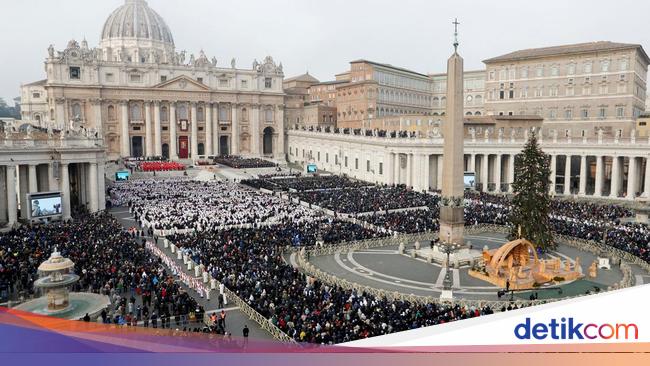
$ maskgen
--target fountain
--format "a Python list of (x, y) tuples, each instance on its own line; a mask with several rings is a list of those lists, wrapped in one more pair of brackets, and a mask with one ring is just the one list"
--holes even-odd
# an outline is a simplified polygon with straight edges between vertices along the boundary
[(40, 277), (34, 283), (34, 287), (44, 293), (43, 297), (28, 301), (16, 307), (17, 310), (27, 311), (43, 315), (48, 315), (68, 319), (79, 319), (87, 314), (92, 318), (96, 318), (110, 303), (108, 296), (91, 293), (84, 293), (70, 292), (70, 287), (79, 280), (79, 276), (74, 273), (74, 262), (62, 256), (55, 248), (49, 258), (38, 267)]

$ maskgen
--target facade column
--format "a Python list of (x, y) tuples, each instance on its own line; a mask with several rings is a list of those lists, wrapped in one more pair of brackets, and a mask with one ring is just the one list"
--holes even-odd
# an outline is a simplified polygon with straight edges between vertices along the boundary
[(170, 141), (169, 156), (172, 161), (178, 160), (178, 152), (177, 145), (178, 141), (176, 131), (177, 124), (176, 107), (176, 101), (170, 101), (169, 106), (170, 113), (169, 120), (169, 131)]
[(252, 124), (251, 149), (252, 154), (259, 156), (261, 156), (262, 152), (260, 149), (260, 138), (261, 140), (260, 131), (260, 111), (259, 104), (253, 104), (251, 110), (252, 115), (251, 122)]
[(153, 101), (154, 113), (154, 121), (153, 140), (153, 144), (152, 142), (153, 148), (151, 154), (157, 156), (162, 156), (162, 133), (161, 126), (160, 101)]
[(28, 166), (29, 182), (29, 193), (34, 193), (38, 192), (38, 183), (37, 178), (36, 165), (31, 164)]
[(18, 165), (18, 197), (20, 204), (21, 219), (28, 219), (28, 209), (27, 194), (29, 191), (29, 177), (28, 166), (24, 165)]
[(571, 193), (570, 189), (571, 177), (571, 155), (567, 155), (565, 160), (565, 164), (564, 185), (564, 195), (570, 195)]
[(121, 129), (121, 134), (120, 138), (121, 146), (120, 153), (121, 157), (130, 157), (130, 147), (129, 124), (129, 119), (128, 108), (129, 104), (127, 100), (120, 101), (121, 111), (121, 119), (120, 123)]
[(285, 140), (284, 131), (284, 105), (276, 105), (276, 111), (275, 122), (278, 132), (278, 136), (277, 143), (275, 147), (274, 157), (281, 160), (282, 162), (286, 162), (286, 156), (284, 152), (285, 145), (284, 140)]
[(488, 175), (489, 169), (489, 154), (484, 154), (482, 158), (481, 165), (482, 163), (481, 174), (481, 179), (483, 186), (482, 192), (487, 192), (489, 191), (488, 187), (489, 173)]
[(239, 155), (239, 136), (240, 138), (239, 129), (239, 121), (237, 113), (237, 107), (238, 107), (236, 103), (232, 103), (231, 108), (231, 144), (230, 155)]
[(205, 156), (209, 156), (213, 155), (213, 144), (212, 127), (213, 129), (212, 122), (212, 103), (207, 101), (204, 105), (205, 129), (204, 135), (205, 137)]
[(556, 192), (557, 170), (557, 155), (553, 154), (551, 154), (550, 167), (550, 180), (549, 193), (553, 196)]
[(62, 199), (62, 216), (64, 220), (71, 218), (70, 194), (70, 190), (69, 169), (68, 163), (61, 163), (60, 168), (61, 185)]
[(89, 185), (90, 201), (90, 205), (89, 209), (91, 213), (93, 212), (97, 212), (99, 207), (98, 200), (99, 195), (98, 188), (98, 163), (89, 163), (89, 180), (88, 178)]
[(629, 158), (627, 186), (627, 194), (626, 198), (629, 200), (634, 200), (636, 196), (636, 192), (638, 187), (637, 184), (637, 164), (636, 157), (633, 156)]
[(470, 156), (469, 166), (468, 171), (476, 173), (476, 154), (472, 153)]
[(55, 114), (54, 118), (55, 118), (56, 125), (59, 129), (64, 130), (67, 124), (65, 120), (65, 99), (63, 98), (55, 98)]
[(220, 127), (218, 115), (219, 111), (218, 108), (219, 104), (215, 103), (210, 107), (214, 117), (213, 140), (213, 154), (216, 156), (220, 155)]
[(394, 166), (394, 160), (393, 153), (387, 153), (386, 156), (386, 174), (387, 178), (386, 180), (386, 184), (391, 185), (395, 184), (394, 183), (395, 179), (394, 173), (395, 175)]
[(102, 109), (102, 103), (101, 99), (92, 99), (91, 104), (93, 108), (94, 120), (94, 126), (97, 132), (97, 137), (101, 137), (103, 136), (103, 132)]
[(610, 194), (610, 198), (617, 198), (620, 190), (620, 160), (618, 156), (613, 156), (612, 159), (611, 185)]
[(495, 177), (495, 192), (499, 193), (502, 191), (501, 188), (501, 180), (502, 160), (502, 154), (498, 154), (496, 155), (495, 166), (495, 173), (494, 171)]
[(0, 223), (6, 223), (7, 213), (6, 185), (7, 181), (6, 174), (6, 170), (5, 166), (0, 166)]
[(582, 156), (581, 154), (580, 172), (579, 185), (579, 196), (585, 196), (586, 194), (587, 176), (587, 156), (583, 154)]
[(6, 168), (6, 180), (7, 202), (7, 211), (8, 225), (11, 227), (17, 223), (17, 207), (16, 184), (16, 165), (8, 165)]
[(98, 210), (102, 211), (106, 209), (105, 184), (105, 165), (104, 161), (100, 161), (97, 165), (97, 182), (98, 204)]
[(603, 161), (604, 157), (602, 156), (596, 156), (596, 165), (595, 180), (595, 184), (594, 197), (601, 197), (603, 188), (602, 189), (604, 176)]
[[(516, 154), (510, 154), (508, 159), (509, 169), (508, 176), (509, 182), (508, 193), (513, 193), (514, 191), (513, 187), (515, 171), (515, 164)], [(554, 170), (551, 171), (554, 172)]]
[(197, 107), (196, 102), (190, 102), (191, 114), (191, 159), (195, 162), (198, 158), (198, 136)]
[(151, 106), (151, 101), (145, 101), (144, 104), (145, 114), (144, 112), (145, 122), (145, 144), (146, 148), (145, 156), (151, 156), (155, 155), (153, 146), (154, 144), (152, 130)]

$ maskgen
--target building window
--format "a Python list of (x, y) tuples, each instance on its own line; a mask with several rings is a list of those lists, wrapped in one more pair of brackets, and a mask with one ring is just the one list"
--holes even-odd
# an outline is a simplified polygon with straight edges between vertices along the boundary
[(329, 163), (329, 153), (326, 153), (325, 160), (326, 163)]
[(489, 80), (494, 80), (495, 78), (495, 73), (494, 71), (490, 71), (489, 74)]
[(581, 111), (581, 118), (584, 119), (588, 119), (589, 117), (588, 109), (584, 108)]
[(623, 118), (624, 116), (624, 108), (622, 107), (617, 107), (616, 111), (618, 119), (619, 118)]
[(167, 122), (169, 120), (168, 115), (168, 110), (166, 106), (162, 106), (160, 111), (161, 117), (161, 121)]
[(529, 68), (526, 67), (522, 68), (520, 74), (521, 74), (521, 78), (526, 79), (524, 78), (528, 78), (528, 69)]
[(620, 70), (622, 71), (626, 71), (628, 67), (628, 63), (627, 59), (624, 59), (620, 61)]
[(113, 105), (109, 105), (107, 109), (108, 119), (110, 121), (115, 121), (116, 119), (115, 107)]
[(223, 106), (219, 106), (219, 121), (228, 121), (228, 110), (226, 106), (225, 105)]
[(609, 70), (609, 61), (607, 60), (603, 60), (601, 63), (601, 71), (604, 72), (608, 72)]
[(587, 74), (590, 74), (592, 71), (592, 66), (591, 62), (586, 62), (583, 67), (583, 72)]
[(247, 108), (242, 108), (241, 113), (241, 120), (245, 122), (249, 121), (248, 120), (248, 113)]
[(355, 170), (358, 170), (359, 168), (359, 163), (358, 165), (359, 161), (358, 160), (360, 159), (356, 158), (355, 159)]
[(197, 80), (197, 82), (202, 84), (203, 82), (203, 78), (202, 77), (198, 77)]
[(367, 160), (366, 169), (367, 172), (370, 172), (370, 162), (371, 161)]
[(136, 104), (135, 104), (131, 106), (131, 120), (134, 121), (141, 121), (142, 119), (142, 115), (140, 106)]
[(568, 75), (574, 75), (576, 70), (575, 65), (575, 64), (571, 63), (573, 64), (569, 64), (567, 72)]
[(203, 107), (198, 107), (197, 110), (197, 120), (202, 122), (205, 121), (205, 115)]
[(383, 175), (383, 162), (380, 162), (378, 168), (379, 173), (378, 171), (379, 176), (380, 175)]
[(268, 89), (272, 88), (272, 78), (268, 77), (264, 79), (264, 81), (265, 85), (264, 83), (266, 89)]
[(543, 77), (543, 67), (537, 67), (536, 72), (536, 76), (539, 77)]
[(163, 76), (165, 75), (161, 76), (160, 77), (160, 81), (161, 83), (167, 81), (167, 76)]
[(227, 87), (229, 86), (228, 79), (219, 79), (219, 87)]
[(248, 87), (248, 85), (247, 80), (241, 80), (241, 88), (243, 89), (247, 89)]
[(79, 80), (80, 78), (80, 67), (69, 67), (69, 78), (73, 80)]
[(32, 93), (32, 98), (40, 98), (40, 93), (36, 92)]
[(79, 103), (74, 103), (72, 106), (72, 115), (74, 119), (80, 119), (82, 118), (81, 111), (81, 107)]
[(140, 131), (141, 129), (141, 127), (139, 126), (134, 126), (133, 129), (135, 131)]
[(344, 165), (347, 169), (348, 165), (348, 158), (346, 155), (344, 158)]
[(559, 67), (557, 66), (553, 66), (551, 69), (551, 76), (558, 76), (559, 74)]
[(130, 74), (130, 81), (133, 82), (141, 82), (141, 75), (139, 74)]
[(572, 115), (572, 110), (570, 109), (566, 109), (565, 112), (565, 119), (569, 120), (573, 118)]
[(107, 83), (108, 82), (114, 82), (114, 74), (112, 73), (106, 73), (105, 75)]
[(557, 117), (557, 110), (553, 109), (552, 108), (549, 112), (549, 118), (552, 119), (556, 119)]
[(600, 109), (599, 107), (599, 115), (598, 115), (600, 119), (605, 119), (606, 115), (606, 108), (601, 107)]

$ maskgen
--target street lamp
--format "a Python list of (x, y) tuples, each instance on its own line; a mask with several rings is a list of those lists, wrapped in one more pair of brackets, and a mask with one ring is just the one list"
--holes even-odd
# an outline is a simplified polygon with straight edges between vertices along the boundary
[(443, 290), (448, 291), (452, 289), (452, 281), (450, 263), (450, 254), (454, 252), (459, 249), (459, 245), (455, 243), (451, 243), (449, 239), (449, 233), (448, 236), (448, 240), (446, 243), (440, 244), (440, 250), (447, 255), (446, 267), (446, 271), (445, 276), (443, 282)]

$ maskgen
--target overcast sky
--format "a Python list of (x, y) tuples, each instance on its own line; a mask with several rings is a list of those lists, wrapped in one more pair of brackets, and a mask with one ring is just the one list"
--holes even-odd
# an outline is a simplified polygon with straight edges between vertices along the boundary
[[(360, 58), (387, 63), (425, 73), (444, 72), (446, 59), (451, 51), (453, 27), (451, 23), (454, 17), (459, 18), (460, 52), (465, 60), (465, 70), (483, 68), (481, 60), (519, 49), (600, 40), (635, 43), (650, 47), (650, 34), (647, 21), (650, 10), (650, 1), (628, 0), (607, 1), (599, 0), (494, 0), (488, 1), (450, 0), (444, 1), (384, 0), (148, 0), (149, 5), (163, 17), (172, 31), (177, 49), (197, 54), (203, 48), (209, 57), (216, 56), (220, 65), (230, 65), (231, 58), (236, 58), (238, 67), (250, 67), (254, 58), (260, 60), (269, 55), (283, 63), (286, 78), (307, 72), (321, 80), (333, 80), (334, 74), (347, 70), (349, 61)], [(2, 45), (0, 60), (0, 95), (11, 104), (11, 98), (18, 96), (20, 84), (45, 78), (43, 63), (50, 43), (59, 51), (73, 38), (80, 41), (85, 37), (91, 47), (98, 45), (103, 23), (111, 12), (125, 0), (3, 0), (1, 4), (0, 37)]]

